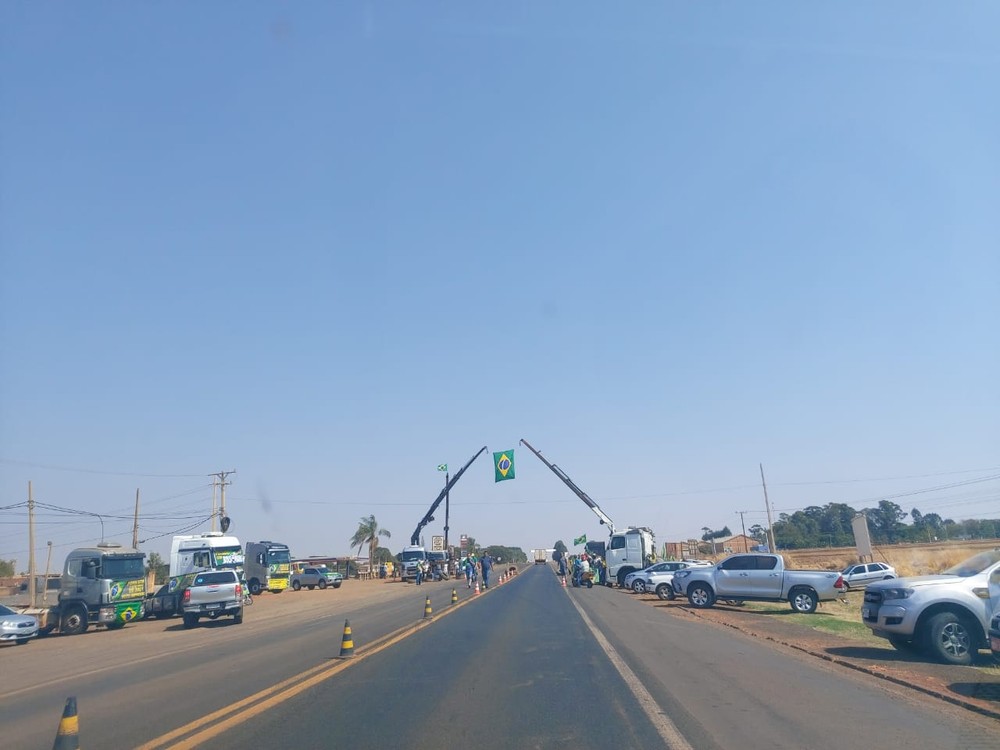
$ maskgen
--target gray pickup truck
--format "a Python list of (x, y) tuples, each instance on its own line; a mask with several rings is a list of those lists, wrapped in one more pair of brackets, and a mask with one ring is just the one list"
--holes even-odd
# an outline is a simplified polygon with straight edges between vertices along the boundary
[(738, 601), (788, 601), (795, 612), (814, 613), (820, 601), (835, 600), (843, 591), (843, 580), (839, 572), (785, 569), (783, 556), (774, 554), (734, 554), (713, 566), (688, 568), (674, 573), (672, 583), (676, 595), (686, 595), (691, 605), (696, 608), (712, 607), (717, 600)]
[(316, 566), (314, 567), (307, 567), (298, 572), (293, 573), (290, 578), (289, 585), (293, 590), (299, 591), (303, 586), (311, 590), (317, 587), (322, 590), (329, 586), (339, 589), (343, 582), (343, 576), (339, 573), (333, 572), (324, 566)]
[(214, 620), (221, 616), (232, 616), (235, 624), (241, 624), (243, 620), (243, 612), (244, 600), (242, 586), (238, 574), (232, 570), (217, 570), (198, 573), (191, 584), (184, 592), (181, 605), (184, 628), (194, 628), (201, 617), (207, 617)]

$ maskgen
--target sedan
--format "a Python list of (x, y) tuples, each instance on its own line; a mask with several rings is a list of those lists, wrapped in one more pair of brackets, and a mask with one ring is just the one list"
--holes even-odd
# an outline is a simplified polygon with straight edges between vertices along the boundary
[(27, 644), (30, 639), (38, 635), (38, 622), (35, 617), (18, 613), (6, 606), (0, 604), (0, 642), (13, 642), (19, 645)]
[(876, 562), (877, 563), (858, 564), (846, 567), (841, 574), (846, 588), (861, 588), (874, 581), (896, 578), (897, 574), (894, 568), (886, 563)]
[(631, 589), (637, 593), (651, 593), (655, 592), (662, 598), (673, 598), (671, 584), (674, 572), (690, 567), (696, 567), (706, 564), (699, 561), (670, 561), (656, 564), (645, 569), (626, 576), (626, 587)]

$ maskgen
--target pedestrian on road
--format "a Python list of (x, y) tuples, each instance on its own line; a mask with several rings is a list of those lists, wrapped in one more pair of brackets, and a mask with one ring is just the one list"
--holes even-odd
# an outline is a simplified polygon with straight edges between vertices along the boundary
[(472, 588), (472, 585), (475, 578), (475, 566), (470, 557), (466, 557), (464, 564), (464, 570), (467, 581), (467, 588)]
[(480, 564), (482, 570), (483, 580), (483, 588), (486, 589), (489, 585), (489, 576), (492, 569), (493, 561), (489, 553), (484, 553), (481, 559)]
[(419, 560), (415, 567), (415, 580), (417, 586), (421, 585), (424, 572), (423, 564)]

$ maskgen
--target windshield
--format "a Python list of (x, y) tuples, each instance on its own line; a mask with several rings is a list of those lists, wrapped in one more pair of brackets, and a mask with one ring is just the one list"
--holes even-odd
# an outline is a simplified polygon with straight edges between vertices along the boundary
[(0, 605), (0, 615), (12, 615), (17, 613), (12, 610), (4, 605)]
[(101, 577), (114, 580), (135, 579), (143, 578), (145, 574), (144, 561), (142, 557), (125, 558), (119, 557), (110, 558), (106, 556), (101, 563)]
[(286, 549), (284, 550), (268, 550), (268, 562), (278, 564), (286, 564), (290, 562), (290, 551)]
[(991, 566), (1000, 561), (1000, 548), (995, 550), (984, 552), (976, 555), (958, 564), (943, 571), (943, 575), (953, 575), (963, 577), (969, 577), (982, 572)]
[(426, 559), (426, 553), (423, 551), (405, 551), (401, 553), (400, 558), (403, 562), (422, 561)]

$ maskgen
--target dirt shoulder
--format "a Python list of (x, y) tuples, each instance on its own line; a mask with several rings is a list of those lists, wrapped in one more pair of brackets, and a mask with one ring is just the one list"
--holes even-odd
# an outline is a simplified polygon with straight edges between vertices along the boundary
[[(811, 627), (794, 622), (780, 610), (759, 613), (745, 607), (718, 605), (709, 609), (695, 609), (682, 601), (667, 602), (650, 595), (640, 595), (645, 602), (674, 616), (693, 618), (736, 630), (744, 634), (797, 650), (815, 657), (907, 687), (1000, 721), (1000, 668), (992, 666), (990, 657), (983, 652), (974, 667), (951, 666), (930, 662), (918, 654), (899, 651), (870, 636), (862, 639), (818, 631)], [(637, 596), (623, 591), (622, 595)], [(788, 615), (794, 614), (787, 608)]]

